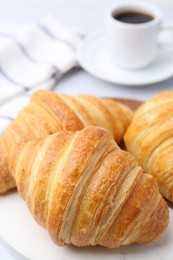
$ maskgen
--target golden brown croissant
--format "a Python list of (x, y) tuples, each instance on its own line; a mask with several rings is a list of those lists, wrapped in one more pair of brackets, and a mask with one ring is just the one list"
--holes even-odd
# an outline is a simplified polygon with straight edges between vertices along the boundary
[(124, 138), (127, 150), (133, 154), (139, 163), (145, 170), (153, 175), (157, 181), (160, 191), (167, 199), (173, 202), (173, 92), (162, 92), (147, 102), (142, 105), (136, 112), (132, 122), (127, 131)]
[(110, 133), (104, 129), (99, 127), (89, 126), (80, 131), (74, 133), (70, 132), (58, 132), (45, 138), (32, 140), (26, 144), (20, 144), (13, 148), (10, 155), (9, 166), (12, 173), (16, 181), (19, 192), (27, 204), (36, 221), (48, 230), (53, 241), (59, 245), (72, 244), (78, 246), (100, 245), (111, 248), (114, 248), (132, 243), (147, 243), (155, 239), (164, 231), (168, 224), (169, 213), (167, 205), (158, 191), (157, 185), (151, 175), (144, 174), (141, 167), (137, 163), (133, 156), (129, 153), (121, 150), (114, 141)]
[(0, 140), (0, 193), (4, 192), (13, 187), (15, 187), (15, 183), (8, 170), (8, 155), (11, 147), (18, 143), (25, 141), (26, 142), (35, 138), (47, 136), (58, 131), (67, 130), (74, 131), (79, 130), (88, 125), (97, 125), (107, 128), (113, 135), (115, 140), (119, 143), (122, 139), (124, 133), (132, 118), (132, 111), (127, 107), (117, 102), (106, 99), (102, 99), (92, 96), (83, 95), (71, 96), (60, 94), (58, 95), (49, 91), (39, 90), (32, 95), (30, 104), (22, 110), (14, 121), (10, 125), (4, 133)]

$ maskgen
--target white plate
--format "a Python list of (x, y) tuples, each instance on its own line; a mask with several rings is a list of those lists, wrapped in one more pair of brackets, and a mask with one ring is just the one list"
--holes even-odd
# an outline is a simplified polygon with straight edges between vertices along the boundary
[(78, 60), (81, 66), (87, 71), (93, 75), (99, 78), (109, 82), (116, 83), (128, 86), (140, 86), (148, 84), (155, 83), (162, 81), (173, 76), (173, 48), (159, 48), (157, 57), (155, 61), (149, 66), (143, 69), (137, 70), (129, 70), (121, 69), (113, 65), (107, 53), (106, 44), (105, 34), (104, 30), (97, 30), (88, 35), (83, 41), (79, 48), (78, 55)]
[(16, 252), (21, 260), (21, 256), (34, 260), (89, 260), (124, 260), (144, 260), (148, 259), (157, 260), (173, 260), (173, 248), (172, 244), (173, 238), (173, 210), (170, 208), (170, 219), (171, 221), (167, 230), (159, 239), (147, 245), (132, 245), (111, 250), (100, 247), (78, 248), (73, 246), (59, 247), (53, 244), (53, 243), (49, 237), (48, 232), (41, 227), (34, 221), (25, 204), (19, 196), (17, 192), (14, 192), (0, 197), (0, 237)]
[[(49, 236), (47, 231), (40, 227), (33, 219), (23, 200), (19, 197), (18, 193), (14, 191), (15, 192), (0, 196), (0, 237), (6, 245), (11, 248), (11, 252), (17, 256), (17, 259), (48, 260), (106, 260), (144, 260), (148, 259), (157, 260), (173, 260), (173, 248), (172, 244), (173, 238), (173, 209), (170, 209), (170, 223), (165, 233), (157, 240), (147, 245), (132, 245), (111, 250), (101, 247), (78, 248), (73, 246), (59, 247), (53, 244)], [(122, 99), (117, 100), (125, 104), (134, 110), (142, 103), (136, 100)]]

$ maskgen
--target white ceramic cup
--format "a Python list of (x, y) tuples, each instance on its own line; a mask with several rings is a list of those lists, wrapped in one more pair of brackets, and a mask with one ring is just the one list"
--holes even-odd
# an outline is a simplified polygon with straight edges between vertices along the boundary
[[(157, 54), (157, 51), (159, 47), (159, 34), (161, 30), (169, 29), (173, 30), (173, 25), (170, 23), (162, 23), (162, 15), (160, 10), (155, 5), (145, 2), (133, 2), (129, 1), (124, 1), (118, 2), (107, 11), (106, 18), (107, 42), (108, 53), (112, 61), (116, 66), (128, 69), (139, 69), (145, 67), (153, 62)], [(113, 17), (118, 14), (122, 13), (131, 11), (148, 14), (154, 18), (150, 22), (134, 24), (122, 22)]]

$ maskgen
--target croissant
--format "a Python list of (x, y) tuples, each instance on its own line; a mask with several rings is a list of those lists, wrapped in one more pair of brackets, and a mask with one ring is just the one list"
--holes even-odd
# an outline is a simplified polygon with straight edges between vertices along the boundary
[(124, 133), (132, 118), (132, 111), (127, 107), (117, 102), (107, 99), (102, 99), (92, 96), (83, 95), (71, 96), (60, 94), (58, 95), (49, 91), (40, 90), (34, 93), (31, 98), (30, 104), (22, 110), (14, 121), (9, 126), (4, 133), (0, 140), (0, 193), (5, 192), (11, 188), (15, 187), (15, 183), (8, 170), (8, 155), (11, 147), (21, 142), (26, 142), (35, 138), (44, 137), (55, 132), (65, 130), (73, 131), (79, 130), (89, 125), (98, 125), (106, 128), (112, 133), (115, 140), (119, 143), (122, 139)]
[(133, 120), (126, 133), (124, 138), (127, 150), (133, 154), (139, 163), (148, 172), (154, 176), (158, 184), (160, 191), (164, 196), (164, 197), (173, 202), (173, 92), (162, 92), (142, 105), (136, 112), (134, 116)]
[(141, 167), (137, 163), (133, 156), (129, 153), (121, 150), (114, 141), (110, 133), (106, 130), (99, 127), (90, 126), (74, 133), (65, 131), (63, 132), (58, 132), (47, 137), (33, 140), (25, 144), (19, 144), (12, 149), (9, 158), (9, 167), (16, 181), (18, 191), (26, 202), (29, 209), (37, 222), (49, 231), (50, 236), (57, 245), (61, 245), (72, 244), (80, 247), (92, 245), (100, 245), (110, 248), (114, 248), (133, 243), (147, 243), (158, 237), (164, 231), (168, 224), (169, 214), (167, 205), (158, 191), (158, 187), (151, 175), (144, 174)]

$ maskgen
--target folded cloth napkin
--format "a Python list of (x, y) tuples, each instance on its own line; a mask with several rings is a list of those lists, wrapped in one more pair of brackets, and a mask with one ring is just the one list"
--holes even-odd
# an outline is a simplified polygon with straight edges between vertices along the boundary
[(4, 129), (17, 114), (22, 107), (27, 104), (30, 94), (37, 89), (53, 89), (62, 75), (74, 67), (78, 65), (76, 55), (77, 48), (81, 41), (81, 37), (68, 28), (61, 24), (54, 17), (49, 17), (38, 23), (30, 25), (0, 26), (0, 133), (2, 133)]

